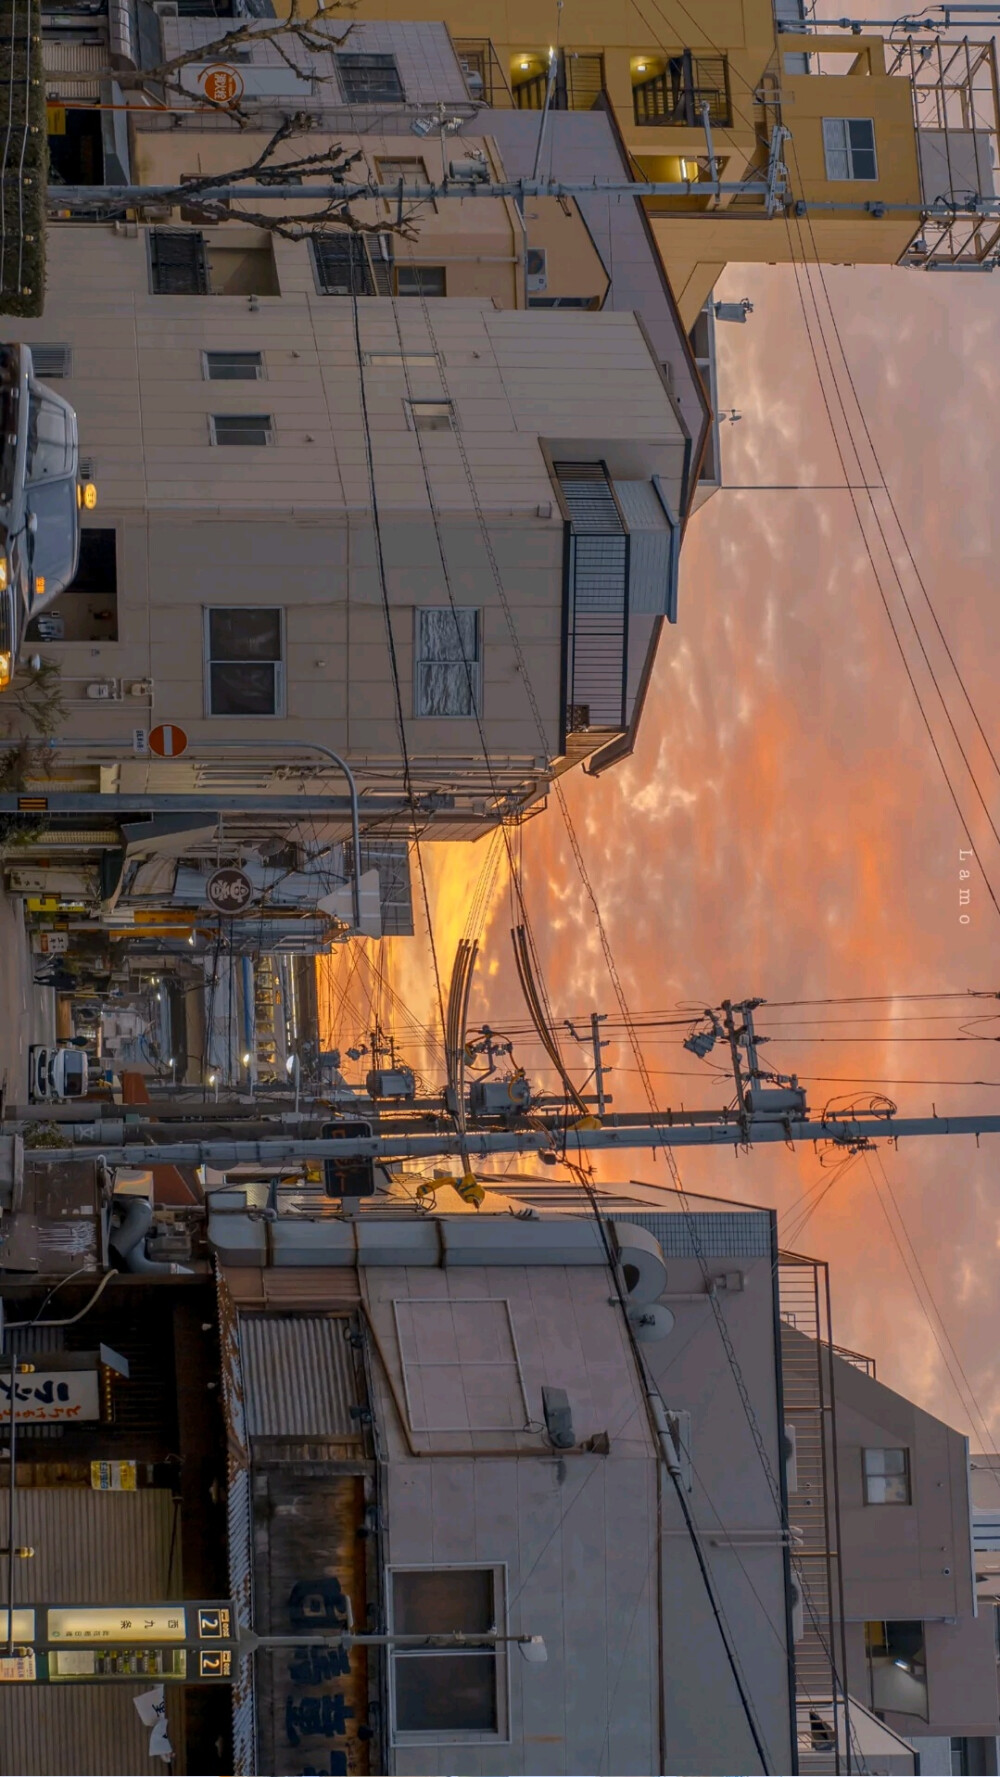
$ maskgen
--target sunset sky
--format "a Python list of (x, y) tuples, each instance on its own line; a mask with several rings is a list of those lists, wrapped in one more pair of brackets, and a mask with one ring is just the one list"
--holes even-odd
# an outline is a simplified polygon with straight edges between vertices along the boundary
[[(682, 561), (679, 623), (665, 635), (635, 758), (595, 782), (576, 772), (568, 782), (570, 805), (633, 1013), (760, 994), (770, 1002), (999, 988), (1000, 919), (974, 861), (967, 926), (959, 922), (959, 853), (970, 831), (1000, 901), (1000, 853), (920, 654), (865, 492), (858, 495), (887, 598), (963, 813), (956, 812), (901, 663), (848, 491), (765, 491), (764, 484), (844, 483), (803, 320), (803, 300), (841, 440), (847, 437), (829, 379), (828, 348), (846, 400), (850, 390), (817, 272), (801, 296), (790, 268), (731, 268), (716, 294), (755, 303), (748, 325), (719, 327), (721, 402), (744, 416), (723, 438), (726, 487), (690, 524)], [(1000, 1435), (1000, 1382), (995, 1378), (998, 1138), (912, 1141), (854, 1166), (836, 1181), (812, 1150), (684, 1155), (681, 1173), (690, 1189), (775, 1205), (787, 1243), (832, 1263), (835, 1338), (877, 1357), (880, 1376), (971, 1435), (975, 1448)], [(1000, 287), (993, 276), (827, 268), (824, 282), (883, 473), (959, 671), (994, 751), (1000, 756), (995, 673), (1000, 612), (996, 592), (996, 450)], [(851, 1079), (933, 1083), (879, 1085), (907, 1114), (1000, 1110), (1000, 1053), (987, 1042), (949, 1040), (990, 1006), (888, 1004), (761, 1011), (771, 1066), (802, 1076), (815, 1110), (836, 1094), (864, 1095)], [(524, 888), (556, 1015), (617, 1010), (588, 903), (555, 804), (524, 829)], [(989, 813), (1000, 827), (1000, 782), (937, 633), (883, 492), (871, 496), (936, 675)], [(487, 852), (488, 844), (423, 847), (442, 970), (447, 974)], [(525, 1019), (510, 964), (510, 916), (503, 869), (486, 931), (472, 1020)], [(726, 1083), (680, 1048), (681, 1030), (645, 1048), (660, 1105), (716, 1106), (729, 1097)], [(391, 984), (418, 1019), (437, 1022), (427, 934), (386, 946)], [(370, 969), (361, 964), (330, 1034), (346, 1046), (362, 1032)], [(631, 1055), (613, 1051), (616, 1107), (646, 1108)], [(632, 1177), (669, 1183), (664, 1163), (634, 1155)], [(867, 448), (860, 466), (844, 446), (851, 482), (880, 481)], [(791, 1023), (791, 1019), (876, 1018), (892, 1011), (899, 1022)], [(1000, 1039), (1000, 1019), (972, 1029)], [(924, 1292), (940, 1309), (954, 1356)]]

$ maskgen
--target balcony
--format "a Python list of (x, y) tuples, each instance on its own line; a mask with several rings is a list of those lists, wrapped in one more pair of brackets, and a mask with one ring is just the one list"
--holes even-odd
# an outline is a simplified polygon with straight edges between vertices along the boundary
[[(556, 110), (591, 110), (600, 102), (605, 91), (603, 54), (562, 51), (557, 54), (550, 107)], [(543, 110), (550, 77), (549, 52), (527, 51), (514, 57), (511, 66), (511, 84), (515, 106), (520, 109)]]
[(727, 59), (723, 56), (696, 57), (686, 50), (679, 55), (671, 56), (655, 72), (653, 57), (636, 64), (633, 88), (634, 121), (640, 126), (698, 129), (703, 126), (704, 106), (708, 107), (708, 123), (726, 129), (732, 122)]
[[(630, 630), (636, 623), (639, 643), (658, 620), (676, 621), (677, 582), (680, 530), (676, 515), (671, 512), (658, 476), (648, 480), (616, 479), (602, 460), (555, 463), (555, 474), (567, 523), (564, 661), (566, 735), (581, 737), (597, 731), (607, 737), (628, 729), (636, 690), (629, 677)], [(587, 749), (583, 741), (567, 738), (566, 751), (575, 754)]]

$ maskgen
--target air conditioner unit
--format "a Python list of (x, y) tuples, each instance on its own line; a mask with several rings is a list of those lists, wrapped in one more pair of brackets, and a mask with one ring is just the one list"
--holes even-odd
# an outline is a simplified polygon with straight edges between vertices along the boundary
[(547, 254), (544, 248), (529, 248), (526, 255), (526, 278), (527, 290), (529, 294), (544, 292), (547, 288)]
[(161, 19), (175, 19), (179, 17), (179, 7), (178, 0), (152, 0), (154, 14)]

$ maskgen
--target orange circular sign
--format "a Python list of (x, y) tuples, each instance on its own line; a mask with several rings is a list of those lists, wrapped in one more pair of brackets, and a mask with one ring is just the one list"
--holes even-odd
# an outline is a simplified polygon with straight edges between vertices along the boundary
[(223, 64), (217, 64), (204, 68), (199, 77), (199, 83), (207, 98), (214, 103), (226, 105), (236, 103), (244, 92), (244, 80), (236, 68)]

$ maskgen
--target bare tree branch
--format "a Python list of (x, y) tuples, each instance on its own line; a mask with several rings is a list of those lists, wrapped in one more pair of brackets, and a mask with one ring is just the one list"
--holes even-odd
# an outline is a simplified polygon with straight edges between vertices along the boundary
[[(333, 223), (348, 231), (364, 235), (393, 234), (410, 241), (419, 238), (412, 220), (423, 206), (419, 202), (393, 220), (363, 221), (353, 214), (348, 200), (335, 197), (323, 200), (319, 207), (300, 214), (258, 212), (245, 208), (241, 200), (237, 209), (229, 200), (207, 198), (198, 203), (199, 195), (223, 183), (230, 184), (260, 180), (264, 202), (267, 182), (284, 183), (309, 175), (326, 174), (333, 183), (341, 182), (353, 166), (365, 157), (360, 149), (347, 154), (339, 144), (317, 152), (274, 162), (275, 152), (294, 135), (304, 133), (316, 126), (308, 113), (287, 119), (276, 129), (255, 160), (245, 166), (218, 173), (198, 175), (164, 193), (158, 193), (157, 202), (196, 210), (207, 225), (236, 219), (296, 242)], [(308, 192), (304, 189), (303, 202), (308, 202)], [(259, 178), (266, 168), (268, 180)]]

